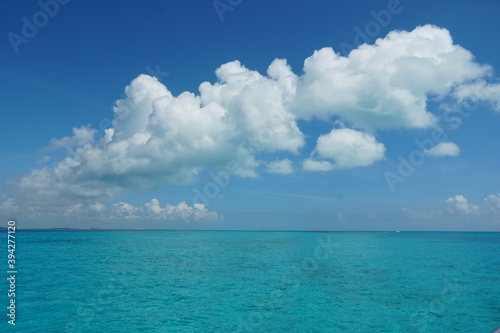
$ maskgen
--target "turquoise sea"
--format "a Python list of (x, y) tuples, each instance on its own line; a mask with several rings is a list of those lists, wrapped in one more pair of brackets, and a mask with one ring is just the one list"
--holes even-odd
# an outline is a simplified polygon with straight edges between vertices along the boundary
[[(8, 282), (4, 277), (0, 285), (4, 315), (0, 331), (5, 332), (289, 332), (489, 332), (500, 325), (500, 233), (436, 232), (292, 232), (210, 231), (41, 231), (16, 231), (16, 326), (7, 324)], [(4, 256), (4, 273), (7, 278), (7, 249), (5, 245)]]

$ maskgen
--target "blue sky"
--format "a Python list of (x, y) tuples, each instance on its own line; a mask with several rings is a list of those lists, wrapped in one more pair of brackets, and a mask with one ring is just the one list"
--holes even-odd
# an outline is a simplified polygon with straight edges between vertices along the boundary
[(375, 230), (477, 230), (500, 231), (499, 125), (500, 113), (498, 1), (344, 1), (196, 1), (186, 2), (142, 1), (51, 1), (2, 2), (1, 6), (0, 99), (3, 120), (0, 124), (1, 182), (0, 215), (3, 219), (16, 218), (23, 227), (67, 227), (212, 229)]

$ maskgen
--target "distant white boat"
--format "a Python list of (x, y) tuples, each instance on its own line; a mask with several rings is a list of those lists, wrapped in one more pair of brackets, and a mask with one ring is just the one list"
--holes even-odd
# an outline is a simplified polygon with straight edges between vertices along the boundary
[(395, 232), (400, 233), (399, 229), (398, 231)]

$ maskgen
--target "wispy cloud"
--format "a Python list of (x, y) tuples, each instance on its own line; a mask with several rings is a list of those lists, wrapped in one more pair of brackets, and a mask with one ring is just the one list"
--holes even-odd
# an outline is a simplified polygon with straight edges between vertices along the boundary
[(240, 190), (243, 192), (253, 193), (258, 194), (263, 194), (275, 196), (280, 196), (291, 197), (308, 199), (322, 201), (338, 201), (338, 199), (332, 197), (324, 196), (305, 195), (303, 194), (283, 193), (278, 192), (262, 191)]

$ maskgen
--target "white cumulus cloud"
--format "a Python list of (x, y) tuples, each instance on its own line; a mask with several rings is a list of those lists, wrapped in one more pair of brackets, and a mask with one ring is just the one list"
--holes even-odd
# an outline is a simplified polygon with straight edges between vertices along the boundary
[(430, 157), (440, 157), (451, 156), (455, 157), (459, 155), (460, 153), (460, 148), (455, 143), (451, 142), (442, 142), (429, 149), (424, 150), (424, 154)]
[(158, 221), (175, 222), (179, 221), (187, 223), (197, 221), (210, 221), (221, 220), (223, 217), (217, 213), (207, 209), (204, 204), (195, 203), (191, 207), (185, 202), (181, 202), (176, 205), (167, 205), (162, 207), (158, 199), (154, 198), (144, 205), (139, 207), (123, 202), (116, 203), (99, 211), (99, 215), (106, 220), (115, 221), (120, 221), (120, 219), (133, 220)]
[[(110, 204), (106, 204), (98, 202), (67, 204), (63, 206), (59, 205), (48, 206), (45, 210), (40, 207), (25, 207), (23, 202), (19, 203), (13, 198), (9, 198), (5, 200), (0, 200), (0, 214), (15, 214), (15, 216), (22, 219), (28, 217), (58, 218), (63, 217), (69, 220), (74, 220), (83, 221), (88, 220), (105, 222), (118, 222), (126, 220), (139, 221), (149, 225), (150, 222), (183, 222), (187, 223), (201, 221), (215, 221), (222, 220), (223, 216), (214, 211), (210, 211), (204, 204), (196, 203), (190, 206), (185, 202), (181, 202), (176, 205), (169, 205), (161, 206), (159, 200), (154, 198), (142, 206), (136, 206), (122, 201)], [(109, 226), (108, 223), (103, 226)]]
[(445, 202), (445, 204), (449, 207), (450, 211), (456, 213), (467, 214), (474, 213), (479, 211), (479, 207), (476, 205), (469, 203), (467, 199), (462, 195), (455, 195), (454, 197), (448, 198)]
[(473, 225), (486, 230), (497, 229), (500, 222), (500, 194), (496, 195), (489, 195), (483, 199), (483, 204), (479, 205), (473, 204), (463, 195), (456, 195), (445, 200), (443, 203), (445, 207), (436, 207), (428, 209), (418, 210), (414, 210), (402, 207), (401, 212), (407, 216), (418, 221), (427, 220), (431, 220), (448, 221), (452, 222), (457, 226), (461, 225), (469, 227)]
[(500, 209), (500, 193), (497, 195), (491, 195), (487, 196), (484, 200), (489, 206), (495, 209)]
[(335, 115), (359, 127), (372, 128), (423, 128), (431, 126), (437, 118), (427, 110), (427, 101), (429, 96), (446, 96), (458, 85), (481, 78), (490, 74), (492, 68), (475, 63), (472, 53), (454, 43), (448, 30), (429, 25), (418, 27), (411, 32), (403, 31), (392, 31), (384, 38), (377, 39), (374, 45), (363, 44), (353, 51), (346, 57), (340, 56), (331, 48), (323, 48), (305, 60), (304, 71), (297, 84), (297, 103), (295, 111), (300, 117), (307, 119), (315, 117), (326, 119)]
[(315, 151), (321, 159), (325, 159), (334, 160), (334, 164), (325, 163), (318, 161), (315, 163), (310, 160), (305, 162), (304, 167), (308, 170), (314, 171), (314, 169), (318, 170), (325, 170), (329, 168), (334, 169), (343, 169), (370, 165), (384, 157), (385, 147), (382, 143), (377, 142), (374, 136), (370, 134), (346, 128), (334, 129), (330, 133), (320, 136), (317, 141), (317, 145)]

